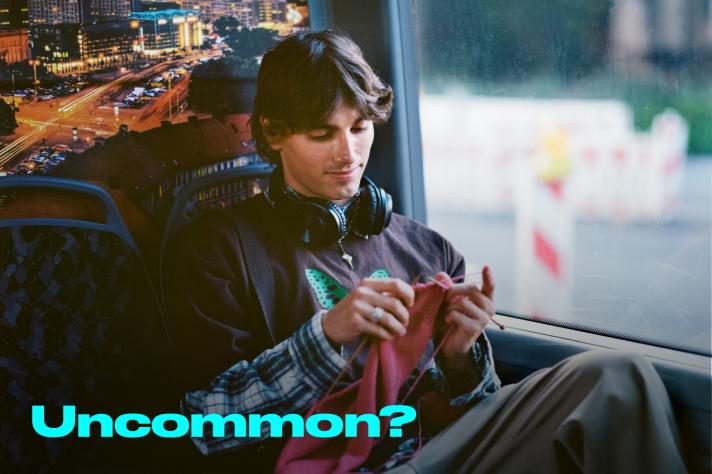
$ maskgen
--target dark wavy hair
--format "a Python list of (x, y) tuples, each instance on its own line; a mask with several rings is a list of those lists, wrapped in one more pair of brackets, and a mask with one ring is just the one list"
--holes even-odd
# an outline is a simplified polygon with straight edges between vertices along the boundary
[[(351, 40), (342, 34), (329, 30), (315, 32), (298, 33), (287, 37), (266, 53), (262, 60), (258, 74), (257, 87), (250, 127), (259, 154), (272, 163), (279, 163), (279, 153), (271, 149), (266, 140), (266, 136), (279, 137), (312, 129), (325, 123), (340, 100), (357, 109), (363, 118), (384, 124), (389, 118), (392, 110), (393, 90), (379, 78), (364, 59), (360, 48)], [(262, 126), (262, 118), (267, 118), (267, 127)]]

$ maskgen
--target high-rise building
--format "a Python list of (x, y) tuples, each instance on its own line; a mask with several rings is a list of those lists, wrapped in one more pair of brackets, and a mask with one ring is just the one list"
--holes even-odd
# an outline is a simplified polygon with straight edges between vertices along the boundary
[(287, 5), (286, 0), (253, 0), (253, 2), (257, 8), (258, 21), (261, 23), (280, 23), (286, 21)]
[(0, 59), (8, 64), (15, 62), (26, 61), (29, 57), (28, 30), (24, 28), (16, 29), (0, 29)]
[(31, 25), (79, 24), (89, 22), (91, 17), (91, 0), (28, 0), (29, 12), (29, 20)]
[(136, 0), (27, 0), (29, 7), (29, 17), (31, 25), (48, 24), (85, 24), (97, 22), (121, 20), (128, 19), (131, 12), (140, 10), (140, 2)]
[(131, 24), (139, 29), (139, 50), (146, 55), (156, 55), (181, 49), (188, 50), (199, 47), (202, 43), (202, 27), (195, 10), (166, 10), (137, 12), (131, 15)]
[(146, 0), (140, 2), (140, 10), (134, 9), (133, 12), (144, 11), (157, 11), (171, 9), (180, 9), (181, 7), (180, 3), (177, 1)]
[(287, 0), (181, 0), (182, 9), (197, 10), (202, 21), (210, 24), (219, 18), (224, 16), (237, 18), (240, 23), (248, 27), (254, 27), (261, 23), (276, 23), (285, 22), (287, 10)]
[(82, 25), (78, 37), (80, 48), (80, 54), (86, 70), (90, 70), (123, 64), (134, 60), (138, 54), (139, 30), (127, 20), (119, 20), (119, 21), (98, 23), (89, 25)]
[(248, 27), (258, 26), (259, 23), (282, 23), (286, 21), (287, 9), (287, 0), (181, 0), (181, 6), (186, 10), (197, 10), (202, 21), (206, 23), (212, 23), (219, 18), (224, 16), (237, 18), (240, 23)]
[(88, 71), (124, 64), (135, 59), (138, 53), (138, 28), (126, 19), (121, 21), (107, 22), (83, 25), (72, 24), (50, 25), (35, 25), (31, 31), (33, 43), (33, 57), (37, 59), (55, 74), (64, 74)]
[(32, 57), (39, 60), (44, 65), (53, 72), (62, 72), (82, 69), (80, 50), (78, 39), (80, 27), (79, 23), (65, 23), (63, 24), (40, 24), (32, 25), (30, 32), (30, 37)]
[(243, 25), (249, 27), (256, 27), (258, 22), (258, 17), (256, 5), (254, 2), (233, 2), (236, 4), (230, 10), (226, 16), (230, 16), (235, 18)]
[(134, 7), (140, 9), (136, 0), (29, 0), (29, 6), (31, 51), (34, 58), (39, 59), (49, 70), (59, 74), (84, 71), (120, 64), (133, 60), (136, 54), (133, 49), (138, 49), (138, 26), (133, 27), (129, 19)]
[(132, 10), (132, 0), (90, 0), (90, 13), (92, 21), (111, 21), (128, 19), (129, 16)]
[(28, 0), (0, 0), (0, 29), (13, 28), (28, 28), (29, 24), (29, 17)]

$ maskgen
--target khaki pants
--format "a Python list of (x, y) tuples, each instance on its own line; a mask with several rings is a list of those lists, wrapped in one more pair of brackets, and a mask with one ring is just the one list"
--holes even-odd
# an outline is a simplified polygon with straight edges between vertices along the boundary
[(539, 370), (518, 383), (504, 387), (477, 404), (426, 444), (414, 459), (387, 472), (391, 474), (470, 473), (544, 473), (565, 472), (602, 473), (686, 473), (680, 451), (680, 442), (670, 402), (662, 382), (650, 363), (641, 355), (611, 351), (590, 351), (569, 358), (551, 368)]

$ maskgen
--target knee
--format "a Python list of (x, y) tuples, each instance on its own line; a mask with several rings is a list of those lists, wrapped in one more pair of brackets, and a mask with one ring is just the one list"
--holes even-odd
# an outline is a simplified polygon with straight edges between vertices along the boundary
[(642, 355), (637, 353), (612, 350), (595, 350), (586, 352), (576, 355), (570, 359), (570, 364), (573, 371), (578, 374), (587, 378), (592, 377), (597, 379), (604, 376), (625, 377), (648, 380), (652, 378), (656, 378), (657, 374), (651, 363)]

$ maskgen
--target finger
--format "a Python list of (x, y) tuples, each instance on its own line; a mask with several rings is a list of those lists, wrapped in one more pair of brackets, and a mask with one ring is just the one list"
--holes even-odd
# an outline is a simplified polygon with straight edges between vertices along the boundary
[(493, 313), (492, 314), (488, 313), (483, 309), (474, 304), (473, 302), (467, 299), (462, 300), (447, 306), (446, 311), (457, 311), (462, 313), (469, 317), (470, 319), (477, 320), (482, 324), (487, 324), (491, 318)]
[(373, 322), (369, 320), (365, 317), (362, 317), (357, 329), (360, 333), (374, 336), (384, 340), (391, 340), (395, 337), (382, 326)]
[(435, 277), (438, 281), (448, 284), (448, 286), (452, 285), (453, 283), (452, 279), (451, 279), (450, 275), (445, 272), (438, 272)]
[(372, 289), (380, 293), (387, 292), (401, 300), (406, 307), (410, 307), (414, 304), (415, 295), (414, 288), (402, 280), (397, 278), (377, 279), (366, 278), (361, 280), (360, 284)]
[(480, 291), (476, 291), (469, 296), (462, 299), (470, 302), (476, 306), (481, 309), (490, 316), (494, 316), (496, 312), (493, 304), (490, 299), (481, 292)]
[(468, 296), (475, 293), (480, 291), (479, 287), (473, 282), (464, 282), (466, 283), (454, 284), (449, 290), (447, 296), (447, 300), (450, 301), (454, 300), (458, 296)]
[(388, 294), (382, 294), (372, 289), (367, 287), (364, 292), (366, 301), (374, 307), (380, 307), (395, 316), (400, 322), (402, 324), (407, 326), (410, 316), (408, 311), (400, 300)]
[(448, 300), (448, 304), (456, 302), (464, 298), (469, 299), (481, 308), (491, 315), (495, 315), (495, 309), (491, 300), (473, 283), (468, 283), (463, 286), (457, 285), (457, 288), (453, 287), (456, 291)]
[(406, 329), (403, 324), (390, 313), (385, 310), (382, 315), (377, 322), (372, 317), (373, 309), (370, 316), (366, 316), (370, 321), (383, 327), (394, 336), (398, 336), (406, 334)]
[(466, 336), (470, 337), (475, 335), (479, 329), (480, 325), (475, 323), (474, 321), (467, 316), (461, 312), (457, 311), (451, 311), (446, 318), (449, 324), (453, 324), (457, 327), (457, 331), (464, 334)]
[(494, 296), (495, 284), (491, 268), (486, 264), (483, 269), (483, 281), (482, 292), (493, 302)]

